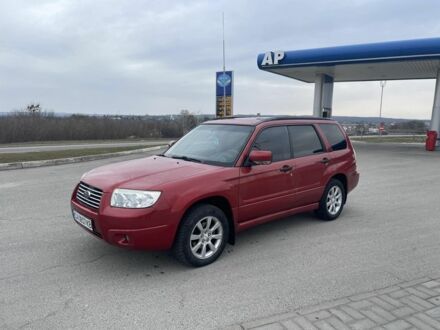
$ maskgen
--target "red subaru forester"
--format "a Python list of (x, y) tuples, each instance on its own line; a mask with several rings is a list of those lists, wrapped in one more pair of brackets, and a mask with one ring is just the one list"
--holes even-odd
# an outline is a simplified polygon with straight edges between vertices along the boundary
[(220, 256), (227, 242), (233, 244), (237, 233), (253, 226), (301, 212), (313, 211), (323, 220), (334, 220), (339, 216), (346, 202), (347, 194), (358, 184), (359, 176), (353, 147), (341, 126), (333, 120), (309, 117), (262, 117), (239, 117), (208, 121), (192, 130), (162, 154), (99, 167), (84, 174), (72, 195), (71, 202), (73, 217), (78, 224), (97, 237), (117, 246), (153, 250), (172, 249), (177, 259), (189, 265), (203, 266), (213, 262)]

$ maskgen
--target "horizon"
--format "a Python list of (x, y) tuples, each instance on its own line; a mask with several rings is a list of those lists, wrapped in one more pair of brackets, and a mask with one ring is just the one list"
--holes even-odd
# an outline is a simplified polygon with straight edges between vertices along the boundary
[[(124, 114), (98, 113), (74, 113), (60, 112), (48, 110), (43, 109), (40, 113), (68, 116), (76, 115), (95, 116), (109, 116), (140, 117), (144, 117), (149, 116), (153, 117), (164, 116), (178, 116), (182, 114), (180, 112), (176, 113), (150, 114), (132, 114), (128, 113)], [(387, 120), (406, 120), (410, 121), (412, 120), (421, 121), (430, 121), (430, 118), (406, 118), (404, 117), (368, 116), (340, 115), (335, 115), (330, 118), (358, 118), (362, 119)], [(259, 115), (255, 113), (238, 113), (233, 116), (262, 116), (260, 117), (269, 116), (284, 116), (281, 114), (261, 114)], [(18, 112), (23, 113), (27, 112), (24, 110), (12, 110), (10, 111), (0, 111), (0, 115), (4, 115), (11, 114)], [(209, 113), (190, 113), (188, 114), (195, 116), (211, 116), (215, 117), (215, 114)], [(309, 114), (300, 113), (292, 116), (313, 116)]]

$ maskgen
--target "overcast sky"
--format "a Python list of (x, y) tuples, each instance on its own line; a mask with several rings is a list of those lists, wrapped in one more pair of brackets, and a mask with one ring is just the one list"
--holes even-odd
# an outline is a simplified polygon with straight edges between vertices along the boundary
[[(227, 68), (235, 71), (235, 113), (312, 114), (313, 85), (261, 71), (257, 68), (256, 59), (258, 53), (275, 49), (290, 50), (370, 42), (410, 39), (440, 36), (440, 1), (387, 0), (373, 1), (312, 1), (207, 1), (75, 0), (45, 1), (0, 0), (0, 112), (23, 108), (31, 102), (40, 102), (44, 108), (55, 112), (114, 114), (163, 114), (178, 113), (182, 108), (197, 113), (214, 113), (215, 99), (215, 71), (221, 70), (221, 12), (225, 11)], [(383, 115), (389, 117), (430, 118), (434, 91), (434, 80), (389, 82), (385, 88)], [(335, 83), (333, 110), (336, 115), (378, 116), (380, 90), (379, 82), (361, 83)]]

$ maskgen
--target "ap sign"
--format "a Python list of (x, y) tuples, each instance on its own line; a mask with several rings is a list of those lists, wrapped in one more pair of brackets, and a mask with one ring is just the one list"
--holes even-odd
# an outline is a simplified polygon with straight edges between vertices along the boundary
[(216, 73), (216, 96), (223, 96), (225, 93), (225, 96), (231, 96), (233, 87), (232, 88), (233, 82), (233, 72), (231, 71), (221, 71)]
[(220, 87), (224, 87), (228, 86), (231, 82), (232, 80), (230, 75), (229, 75), (225, 72), (224, 72), (220, 74), (217, 79), (217, 83)]
[(283, 51), (275, 51), (273, 52), (266, 52), (261, 62), (261, 66), (274, 65), (278, 65), (280, 61), (284, 60), (285, 54)]

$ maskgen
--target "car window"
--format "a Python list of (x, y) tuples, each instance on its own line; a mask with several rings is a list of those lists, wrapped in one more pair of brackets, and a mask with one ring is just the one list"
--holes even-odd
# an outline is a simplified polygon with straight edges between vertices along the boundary
[(322, 131), (323, 131), (333, 150), (333, 151), (340, 150), (347, 148), (347, 142), (344, 135), (343, 134), (337, 125), (333, 124), (320, 124), (319, 126)]
[(226, 166), (233, 166), (241, 152), (243, 148), (246, 144), (254, 128), (252, 126), (213, 124), (202, 124), (188, 133), (163, 154), (166, 157), (182, 158), (183, 157), (213, 165)]
[(290, 142), (293, 149), (293, 155), (295, 158), (304, 156), (311, 155), (318, 153), (323, 152), (322, 144), (318, 136), (314, 127), (310, 125), (297, 125), (293, 126), (288, 127), (290, 138)]
[(260, 150), (267, 150), (272, 152), (272, 161), (274, 162), (284, 160), (291, 158), (289, 138), (286, 126), (279, 126), (277, 127), (272, 127), (264, 129), (258, 136), (254, 143), (253, 148)]

